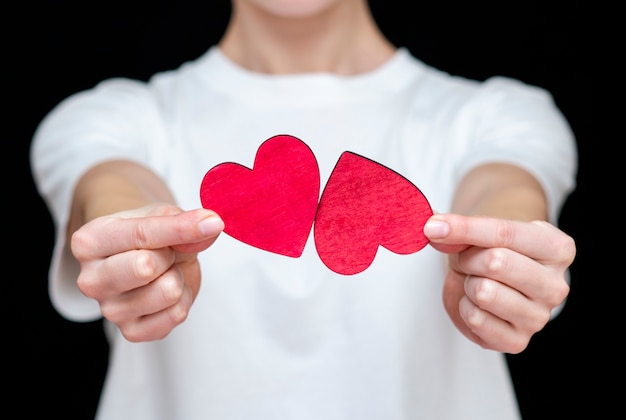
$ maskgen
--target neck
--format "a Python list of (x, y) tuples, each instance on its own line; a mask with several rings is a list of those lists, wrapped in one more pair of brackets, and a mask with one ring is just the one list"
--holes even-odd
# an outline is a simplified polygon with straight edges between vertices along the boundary
[(219, 46), (223, 53), (239, 65), (253, 71), (271, 74), (284, 74), (324, 72), (346, 75), (352, 75), (370, 71), (380, 66), (393, 55), (395, 48), (381, 33), (372, 16), (365, 0), (351, 0), (336, 3), (318, 12), (299, 15), (278, 14), (255, 6), (252, 2), (234, 1), (230, 22)]

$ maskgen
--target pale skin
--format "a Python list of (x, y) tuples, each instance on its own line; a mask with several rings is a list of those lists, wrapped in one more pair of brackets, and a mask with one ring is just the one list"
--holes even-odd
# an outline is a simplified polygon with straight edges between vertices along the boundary
[[(575, 243), (570, 236), (547, 222), (547, 202), (541, 186), (528, 172), (512, 165), (493, 163), (478, 167), (468, 173), (459, 185), (450, 214), (434, 214), (423, 229), (434, 248), (449, 255), (449, 270), (442, 287), (443, 304), (453, 323), (467, 338), (484, 348), (507, 353), (519, 353), (527, 347), (533, 335), (546, 325), (553, 311), (570, 293), (566, 273), (576, 254)], [(217, 240), (224, 226), (218, 215), (209, 209), (182, 210), (177, 206), (166, 183), (149, 169), (128, 161), (110, 161), (92, 168), (80, 180), (75, 190), (68, 230), (72, 252), (80, 264), (78, 287), (85, 295), (98, 301), (104, 317), (118, 325), (125, 338), (134, 343), (162, 339), (186, 319), (200, 288), (201, 274), (197, 254), (206, 250)], [(363, 73), (379, 66), (393, 55), (394, 49), (377, 27), (364, 0), (233, 0), (233, 14), (220, 45), (223, 53), (242, 66), (257, 72), (280, 74), (307, 72), (329, 72), (347, 75)]]

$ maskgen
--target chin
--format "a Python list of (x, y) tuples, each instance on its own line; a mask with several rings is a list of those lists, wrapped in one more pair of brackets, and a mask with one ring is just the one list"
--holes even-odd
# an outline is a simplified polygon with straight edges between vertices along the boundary
[(240, 0), (249, 3), (266, 12), (279, 17), (284, 17), (301, 18), (313, 16), (324, 12), (342, 3), (350, 2), (354, 0)]

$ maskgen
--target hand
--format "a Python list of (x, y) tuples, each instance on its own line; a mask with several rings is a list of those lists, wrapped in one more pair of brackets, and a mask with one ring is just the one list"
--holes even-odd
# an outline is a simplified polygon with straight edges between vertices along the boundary
[(175, 206), (167, 204), (157, 204), (94, 219), (77, 230), (71, 237), (71, 251), (80, 264), (78, 286), (83, 294), (98, 301), (104, 317), (118, 325), (125, 338), (133, 342), (147, 341), (163, 338), (186, 319), (200, 286), (200, 267), (196, 254), (212, 245), (224, 227), (222, 220), (212, 211), (200, 209), (185, 212)]
[(576, 249), (572, 238), (549, 223), (541, 221), (525, 222), (483, 217), (469, 217), (452, 214), (438, 214), (431, 217), (424, 228), (424, 232), (434, 248), (449, 255), (449, 269), (443, 286), (443, 300), (445, 308), (457, 328), (467, 337), (484, 348), (510, 353), (519, 353), (526, 348), (533, 334), (542, 329), (550, 319), (552, 310), (563, 302), (570, 292), (565, 272), (574, 260)]

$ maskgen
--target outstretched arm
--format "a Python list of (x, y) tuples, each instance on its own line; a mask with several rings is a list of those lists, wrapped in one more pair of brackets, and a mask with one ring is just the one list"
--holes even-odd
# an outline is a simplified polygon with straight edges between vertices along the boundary
[(80, 264), (78, 286), (82, 293), (98, 301), (104, 317), (118, 325), (123, 335), (130, 341), (146, 341), (164, 338), (175, 327), (185, 320), (200, 287), (200, 269), (196, 254), (212, 245), (223, 228), (223, 222), (214, 212), (203, 209), (184, 211), (177, 207), (171, 194), (162, 180), (148, 169), (130, 161), (110, 161), (94, 167), (83, 176), (75, 189), (68, 231), (72, 253)]
[(468, 338), (485, 348), (511, 353), (519, 353), (526, 348), (532, 336), (546, 325), (553, 309), (562, 303), (569, 293), (569, 285), (565, 273), (575, 257), (576, 249), (572, 238), (546, 221), (547, 217), (547, 201), (540, 185), (530, 173), (512, 165), (496, 163), (483, 165), (469, 172), (459, 185), (451, 214), (437, 214), (431, 217), (424, 230), (434, 248), (449, 255), (449, 269), (444, 283), (443, 294), (444, 305), (455, 326)]

